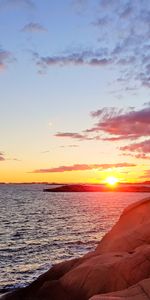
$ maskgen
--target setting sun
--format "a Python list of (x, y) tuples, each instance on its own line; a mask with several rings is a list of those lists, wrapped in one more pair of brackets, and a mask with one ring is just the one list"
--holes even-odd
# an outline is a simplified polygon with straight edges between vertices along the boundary
[(107, 177), (106, 179), (106, 183), (113, 186), (114, 185), (118, 182), (118, 179), (116, 177), (112, 176), (111, 177)]

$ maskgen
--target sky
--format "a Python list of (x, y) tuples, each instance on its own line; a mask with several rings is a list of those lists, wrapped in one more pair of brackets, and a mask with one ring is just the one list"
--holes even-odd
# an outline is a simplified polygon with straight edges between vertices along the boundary
[(31, 0), (0, 0), (0, 135), (0, 182), (17, 182), (102, 183), (109, 176), (115, 176), (122, 182), (138, 182), (150, 179), (150, 2), (146, 0), (57, 0), (53, 1)]

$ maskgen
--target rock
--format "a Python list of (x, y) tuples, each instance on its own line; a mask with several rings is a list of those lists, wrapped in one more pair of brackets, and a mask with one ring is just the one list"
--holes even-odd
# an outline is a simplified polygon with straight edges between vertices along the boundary
[(146, 300), (150, 299), (150, 279), (146, 279), (142, 281), (141, 281), (135, 285), (130, 287), (127, 289), (121, 291), (104, 294), (94, 296), (88, 300), (122, 300)]
[(96, 250), (96, 252), (100, 253), (104, 253), (109, 252), (120, 250), (121, 251), (132, 251), (137, 247), (141, 245), (150, 243), (150, 229), (148, 229), (150, 224), (150, 198), (146, 198), (128, 206), (123, 212), (119, 220), (113, 227), (111, 231), (107, 233), (101, 241)]
[(109, 233), (102, 239), (96, 250), (87, 254), (79, 259), (75, 259), (58, 264), (53, 267), (47, 272), (41, 276), (27, 287), (9, 294), (2, 298), (4, 300), (68, 300), (81, 300), (124, 299), (134, 299), (141, 300), (148, 299), (150, 288), (150, 264), (150, 199), (145, 199), (134, 204), (125, 209), (119, 220)]

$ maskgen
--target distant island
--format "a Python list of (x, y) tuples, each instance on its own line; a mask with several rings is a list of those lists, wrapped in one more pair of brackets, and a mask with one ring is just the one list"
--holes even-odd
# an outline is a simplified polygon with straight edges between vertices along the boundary
[(52, 188), (44, 188), (43, 191), (46, 192), (113, 192), (137, 192), (146, 193), (150, 193), (150, 186), (141, 185), (129, 184), (118, 184), (114, 186), (104, 185), (85, 185), (79, 184), (73, 185), (63, 185), (58, 187)]

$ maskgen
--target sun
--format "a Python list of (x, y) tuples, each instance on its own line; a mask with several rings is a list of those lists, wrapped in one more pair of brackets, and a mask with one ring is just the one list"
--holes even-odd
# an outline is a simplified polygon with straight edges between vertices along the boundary
[(108, 177), (107, 177), (105, 182), (110, 185), (113, 186), (117, 184), (118, 183), (118, 179), (116, 177), (112, 176)]

